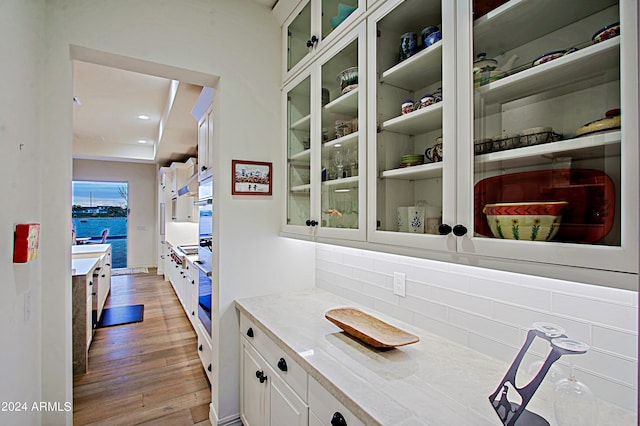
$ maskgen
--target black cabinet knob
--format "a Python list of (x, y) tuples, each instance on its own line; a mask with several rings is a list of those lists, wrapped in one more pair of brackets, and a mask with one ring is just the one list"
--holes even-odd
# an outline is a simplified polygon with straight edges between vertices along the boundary
[(195, 282), (193, 279), (191, 283), (192, 283), (193, 286), (195, 283)]
[(203, 171), (207, 170), (207, 167), (203, 165), (202, 167), (201, 165), (201, 171)]
[(209, 364), (207, 368), (207, 369), (210, 373), (212, 370), (212, 364)]
[(288, 369), (286, 361), (284, 358), (280, 358), (277, 364), (277, 366), (281, 371), (286, 372)]
[(253, 338), (254, 336), (253, 329), (250, 327), (249, 327), (246, 333), (247, 336)]
[(447, 235), (452, 232), (452, 229), (450, 225), (446, 224), (442, 224), (438, 226), (438, 231), (440, 235)]
[(263, 371), (256, 371), (256, 377), (259, 379), (260, 383), (264, 383), (267, 379), (267, 376), (265, 376)]
[(190, 315), (195, 316), (195, 311), (192, 311), (192, 314)]
[(467, 233), (467, 229), (465, 226), (458, 224), (453, 227), (453, 234), (458, 237), (463, 236)]
[(310, 40), (308, 40), (306, 44), (309, 48), (315, 45), (319, 40), (315, 35), (313, 35)]
[(334, 426), (347, 426), (347, 423), (343, 416), (340, 412), (335, 412), (331, 420), (331, 425)]
[(311, 226), (313, 227), (318, 225), (318, 222), (315, 220), (307, 220), (306, 223), (307, 226)]
[(203, 351), (203, 345), (201, 345), (203, 344), (199, 345), (198, 349), (199, 351)]

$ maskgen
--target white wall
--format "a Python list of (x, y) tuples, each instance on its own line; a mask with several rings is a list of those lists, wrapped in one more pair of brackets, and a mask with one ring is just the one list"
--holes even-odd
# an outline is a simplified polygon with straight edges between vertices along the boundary
[[(145, 61), (153, 68), (153, 64), (162, 64), (220, 77), (218, 88), (219, 101), (217, 163), (221, 240), (219, 249), (224, 256), (220, 273), (225, 302), (224, 320), (232, 324), (235, 315), (228, 302), (235, 296), (286, 289), (287, 284), (309, 287), (313, 285), (314, 267), (314, 250), (311, 244), (289, 242), (278, 237), (282, 182), (282, 150), (280, 79), (280, 29), (268, 9), (248, 0), (138, 0), (80, 1), (48, 0), (47, 6), (46, 35), (47, 44), (42, 72), (45, 90), (38, 94), (45, 114), (43, 131), (47, 136), (47, 143), (42, 145), (43, 173), (48, 174), (42, 189), (42, 200), (55, 215), (47, 215), (42, 219), (46, 232), (42, 248), (42, 268), (47, 271), (48, 303), (42, 307), (47, 320), (44, 341), (50, 347), (43, 370), (43, 397), (53, 400), (66, 397), (65, 389), (71, 381), (71, 375), (64, 370), (70, 363), (70, 300), (67, 289), (71, 283), (69, 260), (64, 239), (70, 232), (70, 196), (72, 141), (72, 99), (71, 45)], [(230, 163), (233, 158), (270, 161), (274, 164), (274, 196), (260, 199), (233, 199), (230, 195)], [(238, 414), (237, 346), (224, 343), (220, 359), (230, 362), (223, 369), (230, 376), (224, 380), (224, 388), (213, 393), (222, 403), (215, 409), (222, 419)], [(69, 423), (71, 415), (45, 413), (47, 424)], [(253, 243), (258, 251), (249, 265), (246, 260), (247, 248)], [(7, 33), (7, 38), (15, 39), (15, 35)]]
[[(550, 322), (564, 327), (568, 337), (582, 341), (591, 346), (587, 354), (562, 357), (556, 364), (567, 374), (569, 361), (574, 363), (576, 377), (588, 385), (597, 396), (633, 412), (637, 412), (638, 292), (597, 286), (388, 254), (318, 244), (317, 249), (317, 286), (341, 295), (369, 307), (510, 364), (521, 347), (527, 332), (534, 322)], [(406, 299), (393, 294), (393, 272), (406, 273)], [(539, 360), (545, 355), (549, 345), (533, 345)], [(530, 364), (523, 362), (522, 367), (527, 368)], [(502, 378), (496, 377), (496, 387)]]
[[(41, 317), (42, 283), (41, 268), (43, 255), (41, 251), (36, 260), (26, 264), (13, 264), (13, 235), (16, 223), (40, 223), (42, 218), (41, 183), (42, 176), (40, 164), (41, 158), (40, 149), (43, 142), (38, 124), (42, 112), (36, 101), (43, 88), (40, 74), (43, 41), (44, 9), (40, 1), (11, 0), (0, 2), (0, 52), (3, 59), (0, 70), (0, 156), (2, 163), (0, 178), (4, 201), (0, 213), (0, 324), (0, 337), (3, 349), (0, 353), (0, 402), (19, 401), (28, 403), (27, 412), (0, 412), (0, 424), (40, 424), (40, 412), (31, 410), (31, 403), (41, 401)], [(30, 296), (28, 320), (24, 314), (25, 302)], [(65, 366), (61, 365), (60, 369), (64, 372)]]
[(157, 191), (156, 181), (157, 167), (152, 164), (74, 159), (73, 164), (73, 180), (88, 180), (101, 181), (128, 182), (129, 199), (128, 204), (130, 211), (128, 219), (128, 233), (127, 264), (129, 268), (142, 267), (157, 267), (156, 248), (157, 233), (156, 228), (156, 195)]

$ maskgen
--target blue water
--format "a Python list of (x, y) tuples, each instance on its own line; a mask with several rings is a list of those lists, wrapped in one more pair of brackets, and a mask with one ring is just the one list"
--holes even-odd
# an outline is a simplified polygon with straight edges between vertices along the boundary
[(106, 242), (112, 245), (112, 268), (127, 268), (127, 217), (108, 217), (104, 218), (73, 218), (72, 220), (76, 227), (77, 238), (90, 237), (100, 241), (103, 230), (108, 228), (109, 232), (108, 237)]

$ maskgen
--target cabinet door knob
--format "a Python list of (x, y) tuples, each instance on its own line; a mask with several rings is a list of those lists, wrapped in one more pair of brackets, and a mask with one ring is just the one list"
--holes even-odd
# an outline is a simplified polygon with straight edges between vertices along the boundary
[(277, 364), (277, 366), (281, 371), (286, 372), (288, 369), (286, 361), (284, 358), (280, 358)]
[(306, 220), (306, 224), (307, 226), (311, 226), (313, 227), (318, 225), (318, 222), (315, 220)]
[(438, 231), (440, 235), (447, 235), (452, 232), (452, 229), (450, 225), (446, 224), (442, 224), (438, 226)]
[(207, 167), (203, 165), (201, 168), (201, 171), (203, 171), (207, 170)]
[(210, 373), (212, 370), (212, 364), (209, 364), (207, 368), (207, 369)]
[(331, 420), (331, 425), (334, 426), (347, 426), (347, 423), (343, 416), (340, 412), (335, 412)]
[(199, 351), (203, 351), (203, 345), (201, 345), (203, 344), (199, 345), (198, 349)]
[(463, 236), (467, 233), (467, 229), (465, 226), (458, 224), (453, 227), (453, 234), (458, 237)]
[(253, 337), (254, 337), (253, 329), (250, 327), (249, 327), (246, 333), (247, 336), (252, 338)]
[(309, 48), (315, 45), (319, 40), (315, 35), (313, 35), (310, 40), (308, 40), (306, 44)]
[(190, 315), (195, 316), (195, 311), (192, 311), (192, 314)]
[(260, 383), (264, 383), (267, 379), (267, 376), (265, 376), (263, 371), (256, 371), (256, 377), (259, 379)]

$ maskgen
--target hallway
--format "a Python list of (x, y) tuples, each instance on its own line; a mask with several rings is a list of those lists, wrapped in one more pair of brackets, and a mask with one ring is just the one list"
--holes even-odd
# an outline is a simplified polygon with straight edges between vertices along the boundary
[(211, 400), (211, 389), (197, 352), (197, 338), (169, 282), (165, 282), (162, 276), (152, 271), (148, 274), (112, 276), (112, 288), (105, 307), (144, 304), (144, 322), (99, 329), (95, 333), (89, 352), (89, 374), (74, 377), (73, 401), (74, 405), (73, 421), (75, 425), (137, 425), (142, 424), (165, 425), (209, 425), (209, 404)]

